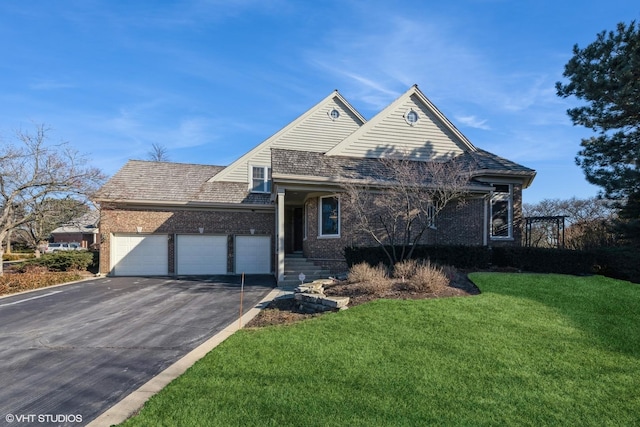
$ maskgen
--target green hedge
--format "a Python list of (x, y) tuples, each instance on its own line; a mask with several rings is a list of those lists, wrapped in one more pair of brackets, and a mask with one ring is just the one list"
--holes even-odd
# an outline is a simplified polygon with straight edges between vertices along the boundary
[(533, 272), (567, 274), (577, 275), (594, 273), (594, 267), (597, 263), (595, 253), (584, 251), (578, 251), (544, 248), (510, 247), (498, 247), (492, 249), (492, 265), (497, 267), (510, 268), (516, 268), (523, 271)]
[[(412, 258), (419, 259), (428, 259), (442, 265), (452, 265), (459, 268), (472, 269), (485, 269), (489, 267), (491, 263), (491, 253), (487, 247), (477, 246), (452, 246), (440, 245), (436, 246), (424, 245), (420, 245), (415, 247)], [(356, 248), (352, 247), (345, 248), (345, 257), (349, 266), (363, 262), (366, 262), (373, 266), (377, 265), (381, 263), (388, 265), (389, 261), (381, 247), (360, 247)], [(386, 247), (389, 252), (393, 249), (390, 247)], [(401, 249), (397, 249), (398, 253)]]
[[(540, 248), (513, 247), (449, 246), (416, 246), (412, 258), (425, 259), (444, 265), (450, 265), (463, 269), (512, 268), (523, 271), (579, 275), (590, 274), (601, 274), (606, 276), (640, 283), (640, 250), (630, 247), (606, 248), (589, 251), (580, 251)], [(345, 256), (348, 266), (364, 262), (374, 265), (382, 263), (388, 266), (389, 262), (381, 247), (364, 247), (356, 248), (345, 248)]]
[(72, 271), (76, 270), (85, 271), (94, 263), (94, 253), (87, 251), (60, 251), (48, 254), (45, 254), (38, 258), (27, 261), (20, 266), (22, 270), (27, 269), (31, 266), (40, 266), (45, 267), (50, 271)]
[(640, 283), (640, 248), (619, 247), (617, 248), (602, 248), (595, 251), (597, 260), (595, 272), (609, 277)]

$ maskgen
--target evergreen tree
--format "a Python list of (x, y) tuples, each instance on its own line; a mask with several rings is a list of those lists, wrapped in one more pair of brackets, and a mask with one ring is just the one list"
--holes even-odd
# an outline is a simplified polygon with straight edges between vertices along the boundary
[(573, 56), (565, 66), (564, 77), (568, 79), (568, 83), (556, 82), (557, 95), (561, 97), (574, 96), (587, 104), (567, 111), (573, 123), (593, 130), (597, 135), (582, 140), (576, 163), (581, 166), (588, 181), (602, 188), (605, 198), (619, 200), (620, 218), (632, 227), (624, 227), (627, 237), (636, 240), (639, 233), (631, 231), (638, 225), (638, 209), (634, 207), (640, 194), (640, 29), (633, 20), (628, 26), (623, 23), (618, 24), (617, 31), (604, 31), (598, 34), (595, 41), (582, 50), (576, 44), (573, 49)]
[(603, 188), (606, 197), (615, 199), (626, 198), (640, 189), (640, 30), (633, 21), (628, 27), (623, 23), (618, 24), (617, 32), (603, 32), (597, 35), (597, 40), (582, 50), (576, 44), (573, 49), (574, 55), (566, 65), (563, 76), (569, 79), (568, 83), (556, 83), (557, 94), (562, 97), (574, 96), (587, 102), (587, 105), (569, 109), (568, 113), (574, 124), (584, 126), (593, 130), (598, 135), (583, 140), (576, 161), (583, 169), (588, 181)]

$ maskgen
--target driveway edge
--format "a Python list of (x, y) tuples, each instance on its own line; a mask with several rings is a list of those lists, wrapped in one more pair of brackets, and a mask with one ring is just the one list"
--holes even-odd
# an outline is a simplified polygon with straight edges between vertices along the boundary
[(133, 392), (90, 422), (86, 427), (106, 427), (121, 423), (136, 413), (148, 399), (160, 391), (172, 381), (181, 375), (196, 362), (234, 333), (256, 316), (270, 301), (285, 293), (282, 289), (275, 288), (256, 305), (246, 312), (239, 321), (234, 321), (224, 329), (197, 347)]

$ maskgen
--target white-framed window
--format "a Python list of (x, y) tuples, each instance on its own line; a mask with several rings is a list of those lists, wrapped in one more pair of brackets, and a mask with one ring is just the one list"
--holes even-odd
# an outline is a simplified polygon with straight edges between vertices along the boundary
[(412, 126), (419, 120), (419, 116), (417, 112), (415, 110), (411, 109), (404, 114), (404, 118), (407, 123)]
[(513, 236), (513, 208), (512, 185), (508, 184), (494, 184), (494, 191), (491, 200), (491, 239), (511, 239)]
[(332, 196), (320, 197), (319, 210), (319, 236), (324, 237), (340, 237), (340, 202), (338, 197)]
[(333, 120), (335, 121), (336, 120), (340, 117), (340, 113), (337, 109), (333, 108), (328, 113), (329, 117)]
[(257, 193), (271, 193), (271, 168), (267, 166), (253, 166), (251, 169), (251, 191)]

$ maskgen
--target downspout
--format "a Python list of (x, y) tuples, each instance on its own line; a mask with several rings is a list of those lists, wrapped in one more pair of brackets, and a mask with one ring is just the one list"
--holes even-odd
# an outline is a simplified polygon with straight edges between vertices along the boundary
[(285, 240), (284, 232), (285, 228), (284, 224), (285, 202), (285, 189), (277, 189), (277, 210), (276, 208), (277, 215), (276, 231), (277, 249), (276, 247), (277, 255), (277, 282), (280, 283), (284, 280), (285, 265), (284, 267), (285, 255), (285, 250), (284, 246)]
[(490, 224), (489, 221), (489, 203), (491, 196), (491, 192), (489, 195), (485, 195), (483, 199), (484, 199), (484, 210), (483, 233), (483, 246), (488, 246), (488, 236)]

